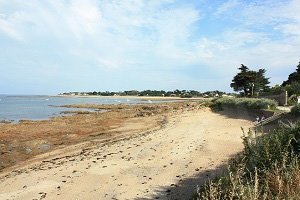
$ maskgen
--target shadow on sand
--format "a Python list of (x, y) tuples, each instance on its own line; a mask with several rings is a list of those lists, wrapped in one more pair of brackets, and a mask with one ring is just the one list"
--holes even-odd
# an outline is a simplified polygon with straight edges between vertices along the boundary
[[(274, 115), (274, 111), (260, 110), (254, 110), (242, 108), (234, 107), (223, 107), (222, 110), (212, 110), (216, 113), (232, 119), (241, 119), (248, 120), (254, 122), (255, 122), (257, 118), (261, 119), (262, 117), (266, 118), (270, 117)], [(267, 124), (266, 125), (255, 128), (253, 123), (253, 128), (250, 130), (258, 133), (269, 133), (275, 129), (281, 121), (286, 122), (287, 122), (286, 117), (287, 115), (282, 116), (282, 117)], [(247, 131), (249, 130), (244, 130)]]
[[(144, 193), (144, 197), (136, 197), (135, 200), (150, 200), (154, 199), (167, 200), (189, 200), (193, 198), (197, 191), (197, 187), (200, 186), (204, 185), (207, 181), (212, 180), (218, 176), (220, 176), (223, 172), (227, 170), (228, 164), (227, 163), (208, 169), (200, 169), (198, 173), (194, 176), (185, 178), (180, 176), (176, 176), (178, 179), (177, 183), (171, 184), (170, 186), (160, 187), (156, 189), (155, 190), (154, 194), (148, 196)], [(231, 159), (233, 158), (238, 155), (235, 155), (230, 158)]]
[[(271, 116), (274, 115), (274, 111), (260, 110), (252, 110), (240, 108), (230, 108), (226, 107), (221, 111), (213, 111), (215, 112), (226, 117), (236, 119), (243, 119), (251, 121), (255, 121), (257, 117), (262, 117), (263, 115), (266, 119), (267, 118)], [(294, 116), (294, 115), (290, 113), (285, 113), (287, 114), (284, 114), (279, 118), (269, 123), (259, 127), (251, 129), (253, 130), (251, 131), (256, 131), (259, 133), (269, 133), (273, 131), (275, 129), (281, 124), (287, 124), (294, 123), (298, 121), (300, 121), (300, 117)]]
[[(213, 180), (215, 177), (220, 176), (223, 172), (227, 170), (228, 162), (218, 166), (212, 169), (200, 169), (198, 173), (194, 177), (190, 177), (186, 178), (178, 176), (178, 182), (170, 185), (171, 186), (160, 187), (156, 189), (154, 194), (148, 196), (140, 197), (135, 198), (135, 200), (150, 200), (154, 199), (173, 200), (187, 200), (192, 199), (195, 194), (197, 190), (197, 186), (201, 186), (209, 180)], [(274, 113), (270, 111), (255, 110), (251, 110), (239, 108), (224, 108), (220, 111), (213, 111), (216, 113), (224, 116), (229, 118), (238, 119), (242, 119), (252, 121), (254, 122), (259, 115), (259, 117), (263, 116), (267, 118), (273, 115)], [(272, 130), (277, 127), (280, 120), (283, 119), (279, 119), (263, 127), (263, 132), (266, 133)], [(231, 160), (239, 154), (236, 154), (228, 159)], [(259, 132), (262, 130), (256, 130)]]
[(223, 107), (222, 110), (212, 110), (215, 112), (221, 115), (223, 115), (229, 118), (238, 119), (242, 119), (251, 121), (255, 122), (257, 117), (261, 118), (262, 117), (267, 118), (273, 115), (274, 113), (273, 111), (261, 110), (252, 110), (243, 108), (235, 107)]

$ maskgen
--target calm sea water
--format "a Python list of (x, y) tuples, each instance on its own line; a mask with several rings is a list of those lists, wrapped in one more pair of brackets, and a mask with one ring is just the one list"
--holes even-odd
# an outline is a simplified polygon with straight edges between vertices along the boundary
[[(71, 104), (81, 104), (85, 103), (94, 104), (118, 104), (123, 103), (128, 104), (147, 103), (151, 103), (140, 99), (130, 98), (126, 99), (122, 98), (77, 98), (61, 97), (39, 96), (16, 96), (0, 95), (0, 120), (11, 120), (18, 121), (22, 119), (39, 120), (47, 119), (51, 117), (59, 115), (63, 111), (74, 110), (79, 110), (73, 108), (53, 107), (54, 106), (59, 106)], [(78, 109), (83, 110), (85, 109)]]

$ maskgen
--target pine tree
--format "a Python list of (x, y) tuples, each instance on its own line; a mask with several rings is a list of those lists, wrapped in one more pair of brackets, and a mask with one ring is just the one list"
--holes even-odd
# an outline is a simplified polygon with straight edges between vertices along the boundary
[(265, 77), (266, 70), (264, 69), (259, 69), (257, 73), (256, 72), (255, 88), (254, 87), (255, 92), (260, 92), (268, 90), (270, 87), (267, 85), (270, 84), (269, 80), (270, 79)]
[(282, 86), (290, 85), (294, 82), (299, 82), (300, 84), (300, 61), (296, 69), (296, 72), (294, 72), (289, 75), (288, 80), (284, 81), (282, 84)]
[(268, 78), (265, 77), (265, 74), (266, 70), (264, 69), (259, 69), (258, 72), (251, 70), (246, 66), (242, 64), (240, 68), (238, 68), (240, 71), (233, 79), (231, 84), (230, 85), (234, 90), (235, 91), (239, 92), (241, 90), (245, 97), (246, 96), (252, 96), (255, 94), (253, 93), (258, 93), (264, 91), (269, 88), (268, 84), (270, 83)]

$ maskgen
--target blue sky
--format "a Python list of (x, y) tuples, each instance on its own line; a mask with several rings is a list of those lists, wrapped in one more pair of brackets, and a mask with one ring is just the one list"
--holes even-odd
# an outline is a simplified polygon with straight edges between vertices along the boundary
[(229, 86), (233, 76), (237, 73), (237, 69), (242, 63), (253, 69), (263, 68), (267, 69), (267, 76), (271, 77), (271, 85), (280, 84), (290, 73), (294, 71), (300, 60), (300, 0), (267, 0), (263, 1), (239, 0), (91, 0), (27, 0), (0, 0), (0, 93), (9, 94), (54, 94), (67, 91), (117, 91), (133, 89), (141, 90), (146, 89), (170, 90), (179, 89), (192, 89), (201, 91), (214, 90), (232, 91)]

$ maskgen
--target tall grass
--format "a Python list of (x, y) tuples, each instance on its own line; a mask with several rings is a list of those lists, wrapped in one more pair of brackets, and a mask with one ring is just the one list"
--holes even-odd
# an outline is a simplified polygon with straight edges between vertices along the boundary
[(202, 189), (198, 191), (195, 199), (206, 199), (210, 200), (221, 199), (245, 199), (249, 200), (266, 199), (300, 199), (300, 165), (299, 161), (300, 153), (300, 124), (299, 122), (295, 124), (282, 125), (272, 133), (258, 137), (254, 137), (250, 131), (246, 136), (243, 137), (244, 149), (243, 153), (237, 158), (230, 162), (227, 172), (225, 172), (223, 176), (207, 183)]
[(291, 115), (292, 114), (296, 116), (300, 116), (300, 104), (296, 104), (296, 105), (292, 107), (291, 111)]
[(217, 108), (222, 109), (222, 106), (235, 107), (241, 107), (251, 109), (266, 109), (270, 108), (271, 109), (275, 109), (277, 106), (277, 102), (273, 100), (269, 99), (259, 98), (219, 98), (213, 100), (213, 106), (215, 106)]

